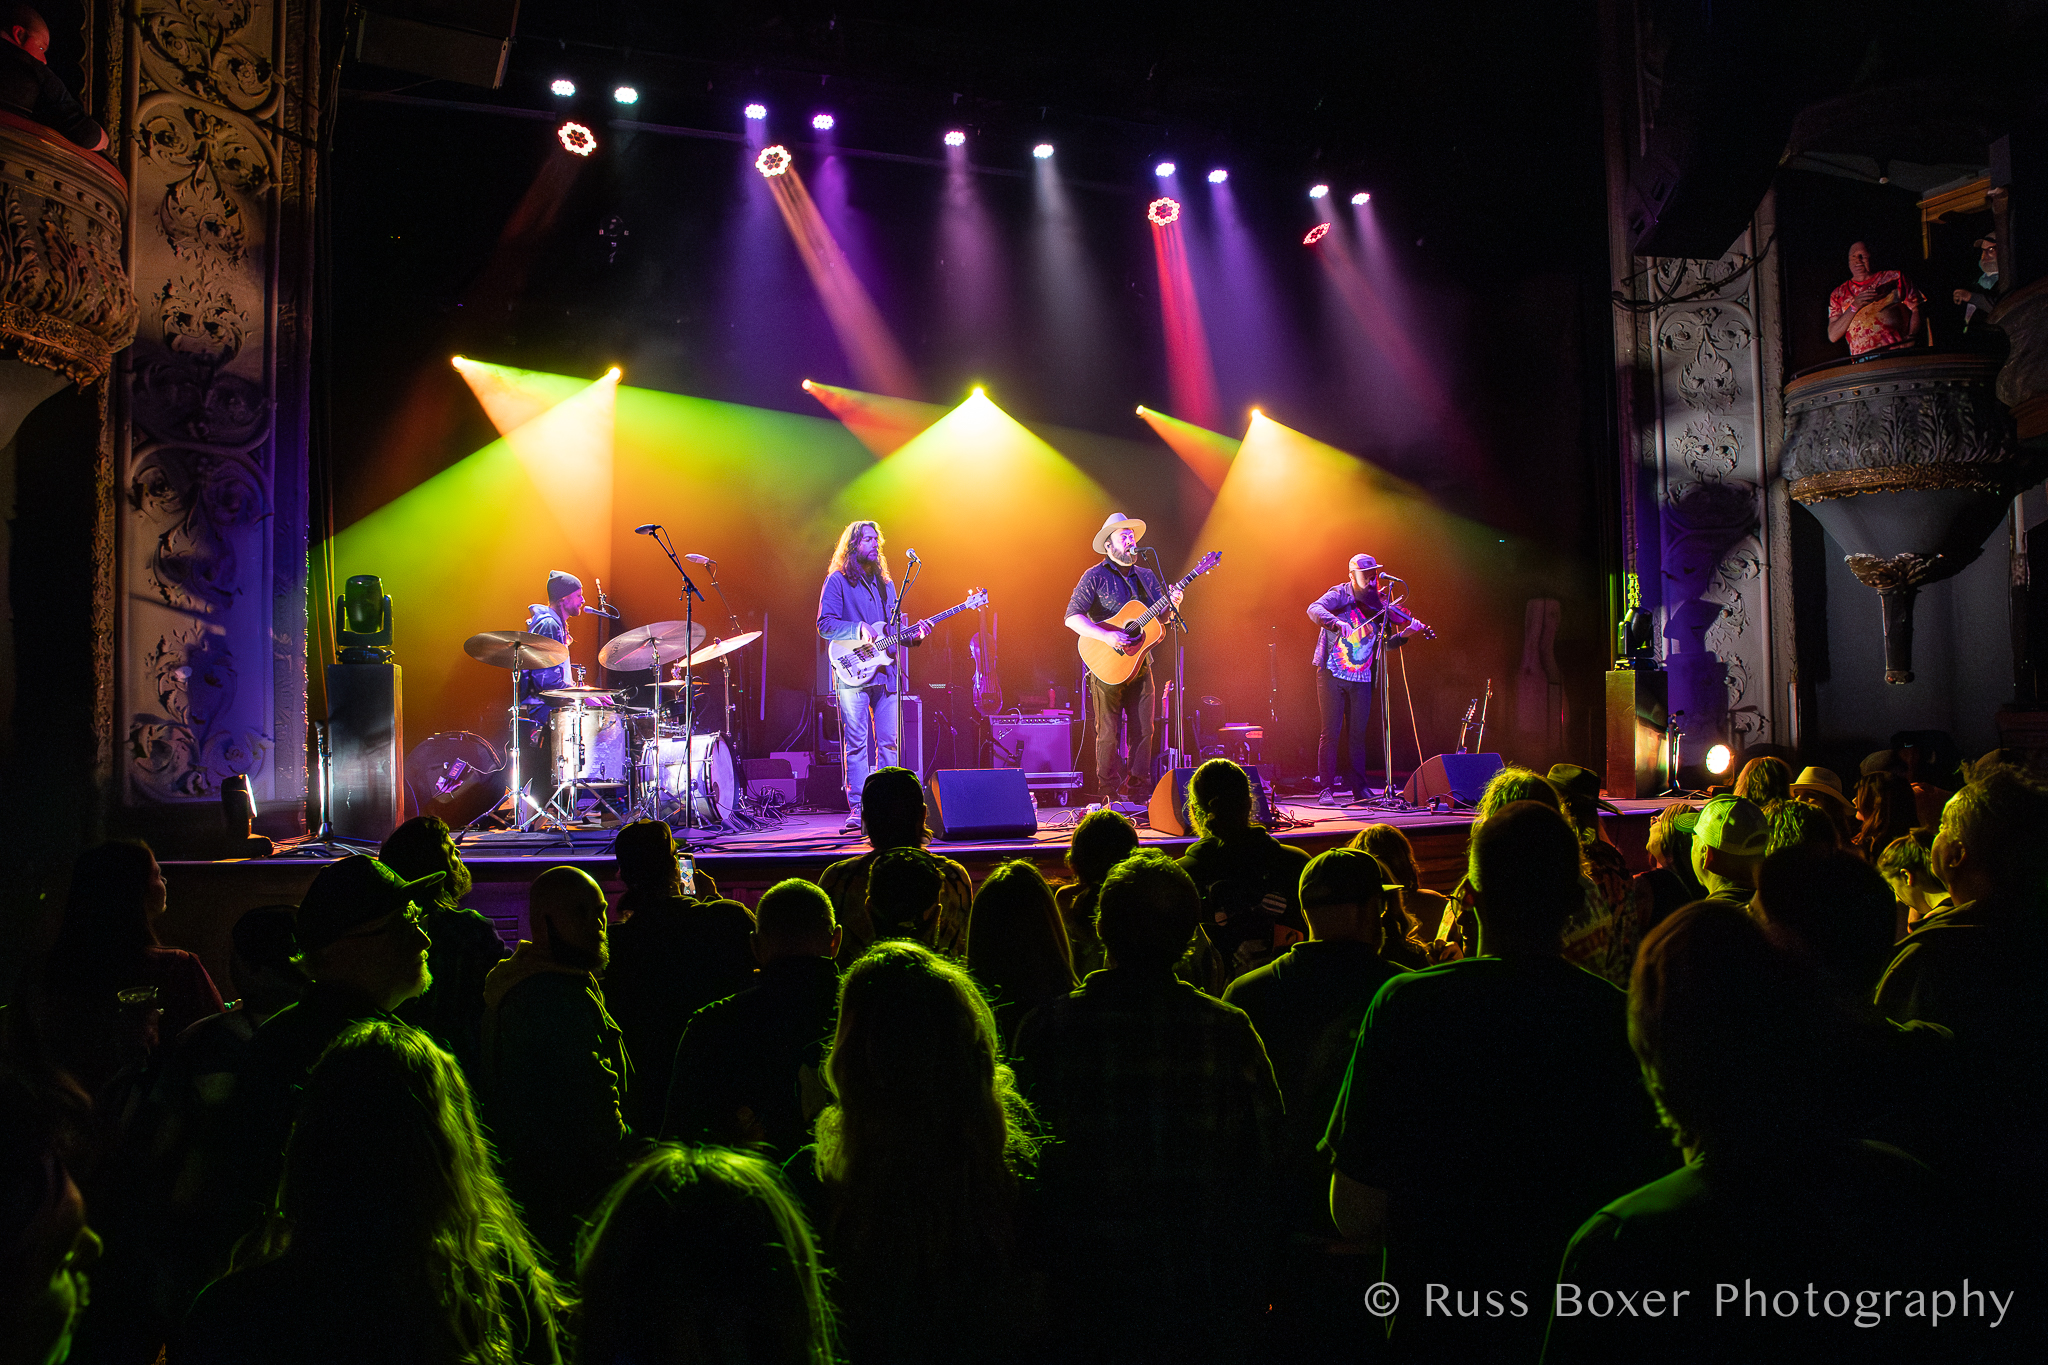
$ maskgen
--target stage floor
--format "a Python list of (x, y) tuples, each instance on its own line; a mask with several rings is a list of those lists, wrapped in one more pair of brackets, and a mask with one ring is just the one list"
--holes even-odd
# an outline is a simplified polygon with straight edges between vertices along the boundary
[[(164, 862), (171, 899), (159, 932), (165, 942), (200, 954), (217, 982), (228, 983), (228, 931), (242, 912), (259, 905), (296, 904), (314, 875), (340, 854), (327, 849), (294, 846), (268, 859)], [(580, 830), (567, 833), (465, 834), (459, 846), (476, 885), (467, 903), (492, 919), (510, 943), (524, 936), (527, 886), (542, 870), (559, 865), (579, 866), (600, 882), (614, 901), (623, 889), (612, 879), (611, 830)], [(699, 833), (690, 836), (700, 869), (713, 877), (721, 894), (752, 904), (767, 887), (787, 877), (815, 878), (832, 862), (868, 851), (864, 838), (839, 832), (843, 813), (791, 814), (780, 827), (764, 831)], [(1274, 836), (1311, 853), (1342, 845), (1367, 825), (1384, 822), (1400, 827), (1414, 844), (1423, 885), (1448, 893), (1463, 874), (1471, 813), (1385, 812), (1362, 806), (1325, 808), (1308, 799), (1280, 799)], [(1053, 881), (1066, 879), (1065, 851), (1083, 807), (1040, 807), (1037, 835), (1028, 839), (967, 842), (934, 839), (929, 849), (963, 864), (977, 883), (1001, 862), (1020, 857), (1033, 862)], [(1601, 816), (1607, 837), (1625, 852), (1632, 870), (1647, 869), (1644, 841), (1651, 822), (1665, 800), (1615, 801), (1623, 813)], [(1157, 833), (1140, 816), (1140, 843), (1177, 856), (1194, 840)]]

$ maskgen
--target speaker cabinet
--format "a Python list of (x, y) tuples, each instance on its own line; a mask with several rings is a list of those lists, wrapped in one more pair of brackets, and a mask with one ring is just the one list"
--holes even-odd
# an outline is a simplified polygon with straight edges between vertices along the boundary
[(328, 740), (331, 757), (330, 820), (337, 835), (381, 843), (403, 820), (402, 671), (396, 664), (336, 664), (327, 666)]
[(1434, 797), (1449, 796), (1461, 804), (1476, 806), (1488, 782), (1505, 766), (1498, 753), (1480, 754), (1439, 754), (1428, 759), (1412, 774), (1403, 791), (1403, 799), (1414, 805), (1426, 804)]
[[(1148, 823), (1155, 832), (1174, 836), (1185, 836), (1193, 833), (1187, 814), (1187, 789), (1195, 768), (1181, 767), (1162, 774), (1151, 795), (1148, 808)], [(1274, 765), (1260, 764), (1247, 768), (1253, 787), (1253, 820), (1261, 824), (1269, 824), (1271, 820), (1270, 794), (1275, 777)]]
[(1072, 718), (1067, 713), (1045, 714), (1028, 716), (1006, 713), (991, 717), (988, 721), (992, 745), (992, 766), (999, 768), (1018, 768), (1027, 773), (1072, 771)]
[(940, 836), (949, 840), (1030, 839), (1037, 833), (1037, 809), (1021, 768), (941, 770), (932, 773), (928, 787), (933, 822)]

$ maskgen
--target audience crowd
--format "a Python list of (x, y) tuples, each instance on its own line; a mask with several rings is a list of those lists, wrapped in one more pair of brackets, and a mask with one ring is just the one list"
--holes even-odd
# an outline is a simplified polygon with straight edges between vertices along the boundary
[(2048, 1054), (2048, 785), (2008, 750), (1952, 774), (1926, 744), (1869, 759), (1851, 789), (1834, 772), (1756, 756), (1727, 790), (1659, 813), (1638, 875), (1601, 829), (1599, 775), (1573, 765), (1498, 773), (1479, 804), (1456, 890), (1388, 823), (1311, 858), (1259, 826), (1246, 771), (1216, 759), (1188, 784), (1193, 844), (1175, 860), (1110, 810), (1075, 825), (1064, 885), (1017, 859), (984, 877), (929, 852), (922, 790), (901, 768), (871, 775), (861, 811), (871, 852), (740, 902), (722, 898), (656, 821), (617, 834), (618, 904), (582, 869), (548, 868), (528, 888), (527, 937), (507, 952), (445, 825), (427, 816), (318, 873), (298, 905), (252, 909), (231, 926), (228, 1005), (198, 957), (158, 941), (166, 881), (148, 847), (110, 842), (80, 856), (54, 940), (0, 1013), (0, 1362), (799, 1365), (935, 1362), (2035, 1360), (2048, 1342), (2040, 1303)]

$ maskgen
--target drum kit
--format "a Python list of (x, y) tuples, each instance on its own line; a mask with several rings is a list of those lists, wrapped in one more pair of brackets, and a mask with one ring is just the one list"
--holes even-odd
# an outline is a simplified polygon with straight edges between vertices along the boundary
[[(534, 792), (547, 791), (544, 799), (524, 790), (518, 729), (524, 723), (518, 686), (522, 672), (568, 664), (568, 646), (547, 636), (521, 631), (482, 632), (464, 642), (465, 653), (484, 664), (512, 671), (514, 742), (511, 746), (509, 789), (515, 800), (514, 826), (521, 831), (540, 826), (564, 830), (575, 824), (620, 823), (636, 818), (659, 819), (684, 827), (717, 828), (731, 821), (738, 795), (736, 766), (723, 715), (698, 724), (688, 679), (691, 671), (744, 650), (762, 637), (759, 630), (705, 643), (706, 628), (693, 622), (664, 620), (621, 633), (599, 651), (599, 664), (615, 673), (651, 670), (657, 681), (640, 689), (586, 686), (577, 668), (574, 683), (539, 693), (549, 705), (543, 774)], [(652, 693), (652, 706), (627, 705), (636, 693)]]

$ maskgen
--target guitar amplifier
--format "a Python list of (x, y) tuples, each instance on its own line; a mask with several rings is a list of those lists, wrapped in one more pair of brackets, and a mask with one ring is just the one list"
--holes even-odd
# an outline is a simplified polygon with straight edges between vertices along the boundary
[(1020, 768), (1027, 773), (1071, 771), (1072, 765), (1072, 717), (1070, 712), (1047, 711), (1034, 715), (1004, 713), (989, 718), (993, 768)]

